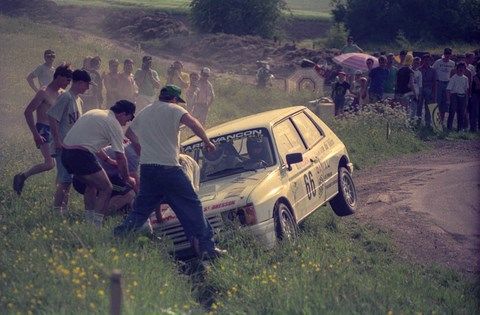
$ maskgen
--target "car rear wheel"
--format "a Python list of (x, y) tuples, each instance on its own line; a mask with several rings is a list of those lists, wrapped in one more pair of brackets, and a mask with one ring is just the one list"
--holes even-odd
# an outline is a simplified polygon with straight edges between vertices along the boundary
[(297, 238), (298, 234), (298, 226), (288, 206), (282, 202), (278, 202), (275, 208), (275, 225), (276, 235), (278, 240), (293, 240)]
[(355, 212), (357, 203), (357, 196), (355, 186), (351, 175), (346, 168), (340, 166), (338, 176), (338, 194), (329, 202), (332, 208), (336, 215), (341, 216), (351, 215)]

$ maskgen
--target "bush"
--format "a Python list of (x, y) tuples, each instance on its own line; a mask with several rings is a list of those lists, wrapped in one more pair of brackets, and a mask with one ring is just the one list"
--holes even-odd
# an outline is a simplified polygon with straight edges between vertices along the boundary
[(328, 48), (335, 48), (340, 49), (344, 46), (346, 41), (349, 34), (348, 31), (343, 23), (335, 23), (329, 30), (327, 34), (327, 37), (325, 43), (325, 47)]
[(244, 35), (259, 35), (265, 37), (271, 37), (277, 32), (282, 16), (282, 10), (286, 9), (286, 5), (284, 0), (194, 0), (190, 3), (192, 22), (199, 30), (205, 32), (217, 33), (221, 32), (229, 34)]
[(476, 0), (426, 0), (422, 1), (410, 0), (332, 0), (333, 8), (332, 13), (336, 22), (344, 22), (353, 36), (358, 39), (367, 39), (371, 41), (382, 41), (393, 40), (401, 29), (407, 38), (415, 41), (421, 39), (439, 42), (443, 42), (455, 40), (464, 40), (470, 42), (478, 41), (480, 37), (480, 1)]

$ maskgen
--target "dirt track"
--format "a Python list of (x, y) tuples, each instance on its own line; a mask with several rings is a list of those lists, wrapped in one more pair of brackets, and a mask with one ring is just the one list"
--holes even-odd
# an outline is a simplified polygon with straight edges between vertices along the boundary
[(480, 271), (480, 156), (480, 141), (440, 141), (435, 143), (432, 150), (387, 161), (368, 170), (357, 171), (354, 176), (360, 201), (359, 210), (355, 217), (364, 223), (372, 224), (392, 235), (399, 252), (403, 258), (424, 264), (437, 264), (469, 273)]

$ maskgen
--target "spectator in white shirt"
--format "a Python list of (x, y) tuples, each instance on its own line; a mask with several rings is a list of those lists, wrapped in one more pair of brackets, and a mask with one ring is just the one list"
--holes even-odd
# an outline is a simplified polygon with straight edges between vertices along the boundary
[[(110, 164), (117, 165), (121, 177), (130, 187), (135, 187), (135, 179), (129, 175), (123, 142), (123, 132), (122, 127), (129, 121), (133, 120), (135, 111), (135, 105), (128, 101), (122, 100), (117, 102), (108, 110), (95, 109), (91, 110), (77, 120), (64, 139), (64, 148), (61, 154), (61, 162), (68, 172), (77, 177), (87, 185), (84, 195), (86, 221), (97, 226), (101, 226), (105, 215), (112, 190), (112, 185), (105, 171), (98, 161), (96, 156)], [(115, 160), (111, 159), (102, 149), (110, 144), (115, 153)]]
[(448, 130), (452, 130), (452, 127), (455, 114), (457, 114), (457, 131), (461, 131), (464, 127), (464, 123), (465, 113), (467, 101), (467, 96), (469, 89), (469, 81), (466, 75), (464, 74), (466, 69), (466, 64), (463, 62), (459, 62), (456, 67), (456, 72), (450, 79), (447, 86), (447, 94), (446, 100), (449, 105), (449, 114), (448, 118), (447, 125)]
[(436, 71), (437, 79), (436, 94), (436, 98), (440, 113), (441, 122), (444, 123), (444, 119), (445, 113), (449, 110), (448, 106), (446, 102), (446, 88), (448, 84), (450, 77), (451, 72), (455, 67), (455, 62), (449, 58), (452, 56), (452, 50), (449, 48), (445, 48), (444, 53), (441, 59), (436, 60), (432, 66), (432, 68)]

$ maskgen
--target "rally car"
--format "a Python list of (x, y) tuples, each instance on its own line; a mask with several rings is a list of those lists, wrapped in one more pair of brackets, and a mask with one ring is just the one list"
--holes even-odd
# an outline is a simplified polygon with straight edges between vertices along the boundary
[[(216, 150), (212, 152), (205, 151), (202, 142), (198, 137), (193, 137), (182, 143), (182, 151), (196, 160), (200, 167), (200, 187), (198, 193), (201, 199), (207, 219), (217, 233), (229, 223), (234, 222), (242, 228), (248, 229), (256, 238), (268, 248), (273, 247), (278, 240), (296, 237), (299, 223), (321, 206), (329, 202), (336, 215), (343, 216), (354, 213), (357, 205), (357, 197), (352, 176), (353, 168), (345, 146), (326, 124), (305, 106), (297, 106), (269, 111), (234, 120), (206, 130), (207, 135), (216, 146)], [(168, 237), (172, 240), (177, 251), (189, 248), (190, 244), (186, 238), (182, 228), (174, 213), (168, 206), (163, 206), (160, 214), (151, 218), (155, 231)]]

